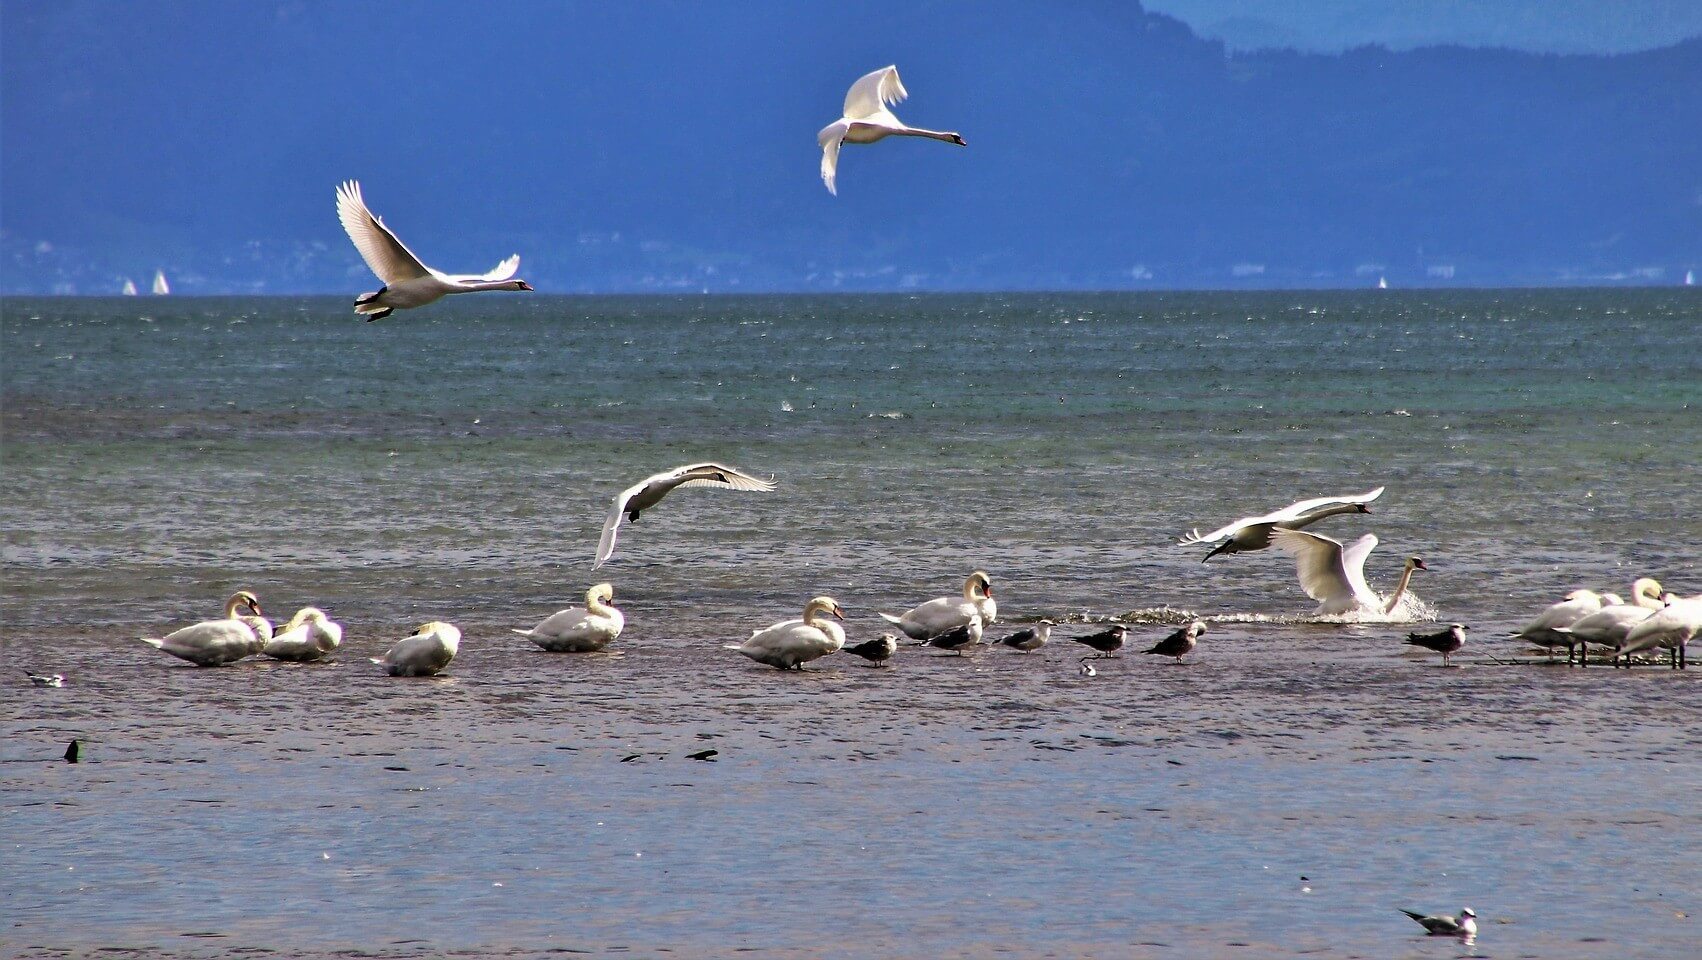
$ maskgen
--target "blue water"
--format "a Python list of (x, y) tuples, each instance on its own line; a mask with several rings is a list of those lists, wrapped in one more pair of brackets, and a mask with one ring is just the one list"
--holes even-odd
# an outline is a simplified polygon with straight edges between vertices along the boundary
[[(1698, 673), (1542, 666), (1504, 635), (1571, 588), (1617, 589), (1650, 575), (1682, 593), (1702, 592), (1702, 294), (1616, 290), (921, 297), (465, 298), (366, 325), (339, 299), (8, 299), (0, 332), (1, 654), (9, 663), (66, 674), (63, 690), (3, 689), (8, 941), (24, 953), (131, 945), (143, 955), (231, 951), (534, 954), (558, 947), (716, 957), (739, 945), (765, 956), (1221, 956), (1243, 942), (1260, 955), (1434, 956), (1396, 906), (1487, 916), (1480, 956), (1688, 956), (1694, 942)], [(719, 649), (827, 592), (842, 602), (854, 640), (880, 630), (875, 614), (955, 591), (974, 566), (992, 573), (1004, 621), (1133, 619), (1132, 651), (1082, 682), (1062, 629), (1044, 656), (935, 657), (906, 648), (884, 673), (836, 656), (788, 677)], [(1385, 486), (1372, 515), (1328, 519), (1313, 529), (1343, 539), (1378, 533), (1366, 576), (1387, 591), (1408, 555), (1425, 557), (1417, 614), (1473, 627), (1455, 671), (1402, 652), (1406, 624), (1317, 624), (1288, 558), (1273, 550), (1212, 561), (1176, 537), (1298, 499)], [(189, 670), (133, 640), (207, 616), (237, 587), (253, 588), (274, 617), (313, 602), (348, 631), (336, 664)], [(648, 473), (703, 458), (778, 477), (774, 495), (683, 490), (624, 531), (612, 564), (589, 570), (609, 498)], [(569, 604), (600, 578), (612, 581), (629, 627), (607, 656), (547, 656), (507, 632)], [(401, 683), (364, 661), (426, 619), (451, 619), (468, 635), (448, 679)], [(1189, 667), (1131, 653), (1195, 611), (1214, 623)], [(90, 764), (42, 765), (73, 735), (92, 739)], [(682, 759), (707, 743), (723, 751), (714, 765)]]

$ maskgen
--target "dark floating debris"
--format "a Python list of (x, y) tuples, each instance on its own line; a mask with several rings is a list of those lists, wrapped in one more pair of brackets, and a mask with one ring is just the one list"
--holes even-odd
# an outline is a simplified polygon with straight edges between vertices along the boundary
[(74, 738), (69, 743), (63, 756), (64, 760), (69, 763), (76, 763), (80, 762), (81, 747), (79, 740)]
[(688, 754), (686, 759), (701, 761), (716, 762), (713, 758), (717, 756), (719, 751), (715, 749), (707, 749), (696, 753)]

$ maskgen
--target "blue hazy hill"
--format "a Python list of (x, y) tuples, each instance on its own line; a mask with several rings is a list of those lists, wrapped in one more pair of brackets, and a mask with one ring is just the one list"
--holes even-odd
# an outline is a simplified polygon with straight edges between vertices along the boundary
[[(790, 2), (629, 4), (290, 3), (6, 4), (0, 42), (0, 242), (6, 290), (105, 292), (164, 267), (180, 291), (356, 291), (372, 285), (332, 213), (335, 182), (362, 179), (369, 202), (428, 263), (481, 271), (514, 250), (540, 290), (982, 288), (1361, 284), (1383, 272), (1394, 282), (1540, 282), (1622, 276), (1667, 283), (1702, 258), (1702, 41), (1604, 58), (1456, 48), (1235, 54), (1134, 3), (945, 2), (845, 7)], [(969, 148), (906, 139), (844, 150), (837, 199), (820, 185), (815, 131), (837, 117), (846, 86), (862, 72), (895, 61), (913, 95), (897, 112), (916, 125), (962, 131)]]

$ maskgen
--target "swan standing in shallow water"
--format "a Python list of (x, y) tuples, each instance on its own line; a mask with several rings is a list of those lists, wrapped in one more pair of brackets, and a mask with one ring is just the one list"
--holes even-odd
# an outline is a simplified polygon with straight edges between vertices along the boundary
[(1220, 553), (1235, 553), (1261, 550), (1270, 546), (1273, 529), (1299, 529), (1330, 516), (1348, 513), (1371, 513), (1368, 504), (1381, 496), (1385, 488), (1379, 487), (1362, 494), (1337, 497), (1326, 497), (1300, 501), (1280, 510), (1260, 516), (1246, 517), (1206, 534), (1193, 530), (1178, 541), (1180, 546), (1224, 540), (1201, 559), (1202, 564)]
[(513, 629), (514, 633), (527, 637), (544, 650), (552, 652), (594, 652), (602, 650), (620, 635), (624, 626), (624, 614), (612, 605), (613, 587), (608, 583), (599, 583), (590, 588), (585, 595), (586, 605), (562, 610), (548, 617), (529, 630)]
[(276, 659), (297, 662), (307, 662), (319, 660), (339, 647), (342, 639), (342, 627), (331, 620), (322, 610), (311, 606), (301, 608), (279, 632), (266, 642), (261, 652), (266, 656)]
[(711, 462), (680, 466), (654, 475), (623, 491), (614, 499), (613, 506), (606, 519), (592, 569), (599, 568), (611, 557), (623, 518), (636, 523), (642, 510), (650, 509), (676, 488), (706, 486), (757, 492), (772, 492), (776, 486), (773, 479), (764, 480), (727, 466)]
[(373, 663), (383, 666), (390, 676), (418, 677), (435, 675), (447, 667), (457, 654), (461, 635), (458, 628), (448, 623), (433, 621), (420, 625), (413, 634), (390, 647), (382, 657), (370, 658)]
[(336, 192), (338, 216), (347, 234), (369, 267), (384, 285), (377, 291), (362, 294), (355, 302), (355, 310), (370, 322), (385, 318), (396, 310), (423, 306), (450, 294), (492, 290), (531, 291), (532, 287), (523, 280), (514, 279), (520, 256), (515, 253), (484, 275), (447, 275), (425, 265), (365, 206), (358, 181), (351, 180), (339, 185)]
[[(142, 642), (201, 667), (216, 667), (237, 661), (261, 651), (266, 641), (249, 621), (262, 616), (257, 598), (250, 591), (237, 591), (226, 601), (223, 619), (202, 622), (174, 631), (162, 639), (142, 638)], [(250, 616), (240, 618), (236, 612), (240, 609), (250, 610)]]
[(784, 621), (754, 632), (744, 644), (726, 644), (725, 648), (737, 651), (755, 661), (784, 670), (793, 669), (802, 670), (802, 664), (839, 651), (845, 645), (845, 633), (839, 625), (817, 616), (826, 612), (843, 621), (845, 614), (836, 601), (827, 596), (817, 596), (806, 605), (801, 619)]
[(892, 135), (925, 137), (966, 146), (962, 136), (955, 132), (930, 130), (906, 126), (887, 107), (903, 101), (908, 95), (900, 80), (896, 66), (892, 65), (868, 73), (855, 82), (847, 93), (841, 118), (818, 132), (818, 143), (823, 149), (821, 177), (828, 190), (836, 195), (836, 173), (839, 153), (842, 143), (871, 144)]
[(977, 570), (971, 573), (964, 583), (962, 598), (939, 597), (917, 606), (898, 617), (880, 611), (879, 616), (898, 627), (905, 635), (914, 640), (925, 641), (933, 637), (966, 624), (978, 617), (984, 626), (996, 623), (997, 608), (989, 575), (985, 571)]
[(1375, 534), (1367, 534), (1346, 547), (1338, 541), (1321, 535), (1278, 527), (1272, 533), (1272, 543), (1295, 557), (1300, 583), (1309, 597), (1319, 601), (1318, 614), (1333, 615), (1360, 612), (1388, 614), (1393, 612), (1406, 592), (1412, 573), (1428, 569), (1423, 560), (1415, 556), (1407, 559), (1395, 590), (1385, 599), (1369, 587), (1364, 577), (1363, 567), (1369, 555), (1379, 542)]
[(1615, 652), (1617, 657), (1663, 646), (1672, 651), (1671, 665), (1676, 669), (1683, 669), (1687, 666), (1686, 645), (1698, 632), (1702, 632), (1702, 597), (1676, 599), (1631, 628)]
[(1589, 589), (1579, 589), (1569, 593), (1559, 602), (1552, 604), (1513, 636), (1545, 648), (1552, 658), (1554, 648), (1566, 646), (1570, 663), (1577, 640), (1564, 630), (1579, 620), (1602, 609), (1605, 603), (1603, 595)]

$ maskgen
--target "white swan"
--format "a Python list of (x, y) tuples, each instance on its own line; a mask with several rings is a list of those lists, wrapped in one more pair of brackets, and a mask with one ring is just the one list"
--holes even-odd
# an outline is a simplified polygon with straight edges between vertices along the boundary
[(1644, 577), (1634, 581), (1630, 604), (1647, 609), (1654, 610), (1662, 609), (1666, 605), (1664, 600), (1665, 592), (1659, 582), (1652, 578)]
[(836, 601), (829, 597), (819, 596), (808, 602), (801, 619), (784, 621), (755, 632), (744, 644), (726, 644), (725, 648), (737, 651), (755, 661), (784, 670), (801, 669), (803, 664), (843, 649), (845, 641), (844, 631), (837, 623), (819, 618), (818, 614), (827, 613), (843, 621), (844, 613)]
[(682, 487), (709, 486), (748, 491), (770, 492), (777, 486), (772, 479), (764, 480), (712, 461), (676, 467), (650, 477), (618, 494), (604, 524), (593, 568), (599, 568), (610, 558), (616, 543), (619, 527), (623, 519), (637, 522), (641, 512), (656, 505), (672, 490)]
[(514, 633), (527, 637), (544, 650), (552, 652), (593, 652), (602, 650), (618, 637), (624, 628), (624, 614), (612, 605), (613, 587), (608, 583), (600, 583), (590, 587), (585, 596), (586, 606), (569, 608), (554, 613), (529, 630), (513, 629)]
[[(257, 598), (250, 591), (237, 591), (226, 601), (223, 619), (202, 622), (174, 631), (162, 639), (142, 638), (143, 642), (176, 657), (203, 667), (221, 666), (260, 652), (265, 641), (248, 621), (262, 616)], [(252, 616), (245, 618), (237, 616), (238, 609), (248, 609)]]
[[(1552, 604), (1516, 633), (1515, 637), (1545, 648), (1551, 656), (1556, 647), (1567, 647), (1570, 662), (1577, 639), (1561, 630), (1610, 604), (1605, 596), (1589, 589), (1579, 589), (1566, 594), (1562, 601)], [(1607, 595), (1614, 601), (1613, 605), (1618, 605), (1618, 598)]]
[(265, 644), (261, 652), (266, 656), (276, 659), (295, 662), (307, 662), (319, 660), (340, 646), (342, 639), (342, 628), (318, 608), (309, 606), (300, 609), (284, 627)]
[(1179, 540), (1179, 546), (1225, 540), (1202, 558), (1202, 563), (1221, 553), (1234, 553), (1261, 550), (1271, 546), (1271, 533), (1276, 528), (1299, 529), (1330, 516), (1346, 513), (1371, 513), (1368, 504), (1381, 496), (1386, 487), (1379, 487), (1362, 494), (1305, 500), (1261, 516), (1245, 517), (1206, 534), (1193, 530)]
[(336, 192), (338, 214), (343, 227), (368, 266), (384, 285), (377, 291), (362, 294), (355, 302), (355, 310), (370, 322), (389, 316), (395, 310), (423, 306), (450, 294), (490, 290), (532, 291), (532, 287), (523, 280), (513, 278), (518, 268), (519, 254), (512, 255), (487, 273), (480, 275), (448, 275), (425, 265), (365, 206), (358, 181), (351, 180), (339, 185)]
[(1318, 613), (1329, 615), (1355, 612), (1392, 613), (1406, 591), (1413, 571), (1428, 570), (1422, 559), (1415, 556), (1407, 559), (1395, 590), (1386, 598), (1379, 596), (1366, 582), (1363, 570), (1366, 559), (1379, 542), (1375, 534), (1367, 534), (1346, 547), (1338, 541), (1321, 535), (1278, 527), (1272, 531), (1272, 543), (1296, 557), (1299, 581), (1308, 596), (1319, 601)]
[(930, 130), (906, 126), (888, 109), (889, 105), (903, 101), (908, 95), (900, 80), (896, 66), (890, 65), (864, 75), (852, 85), (845, 99), (842, 118), (823, 128), (818, 134), (818, 143), (822, 148), (821, 177), (828, 190), (836, 195), (836, 173), (839, 153), (842, 143), (871, 144), (892, 135), (926, 137), (966, 146), (962, 136), (955, 132)]
[(1655, 613), (1654, 609), (1632, 604), (1617, 604), (1603, 607), (1578, 619), (1567, 626), (1550, 628), (1554, 632), (1574, 641), (1602, 646), (1617, 646), (1624, 640), (1631, 628)]
[(996, 623), (997, 608), (989, 575), (985, 571), (975, 570), (965, 581), (961, 598), (941, 597), (926, 602), (897, 617), (881, 611), (879, 616), (898, 627), (905, 635), (914, 640), (926, 640), (967, 623), (979, 615), (984, 625)]
[(1617, 657), (1663, 646), (1672, 651), (1672, 667), (1682, 669), (1686, 666), (1686, 650), (1688, 642), (1702, 629), (1702, 597), (1676, 599), (1631, 628), (1615, 651)]
[(432, 676), (445, 669), (456, 656), (461, 636), (459, 629), (449, 623), (434, 621), (420, 625), (413, 634), (390, 647), (382, 657), (370, 658), (373, 663), (383, 666), (390, 676)]

